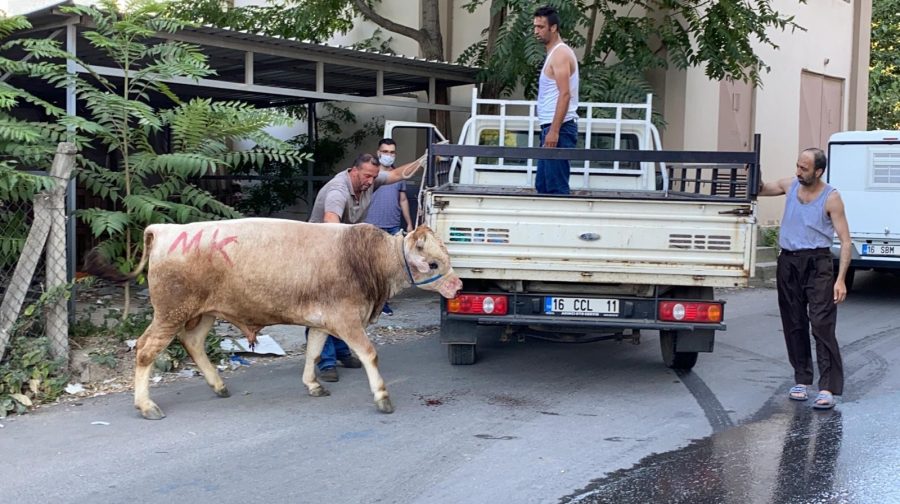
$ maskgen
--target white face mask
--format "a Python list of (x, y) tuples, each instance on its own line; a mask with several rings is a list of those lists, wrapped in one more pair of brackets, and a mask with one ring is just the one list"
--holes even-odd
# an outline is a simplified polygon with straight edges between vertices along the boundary
[(393, 165), (395, 161), (395, 155), (381, 154), (379, 156), (379, 163), (384, 166), (393, 166)]

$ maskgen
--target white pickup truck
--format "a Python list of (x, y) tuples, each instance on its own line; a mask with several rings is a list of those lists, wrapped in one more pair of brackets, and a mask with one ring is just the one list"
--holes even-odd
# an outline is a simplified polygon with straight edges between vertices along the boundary
[[(835, 133), (830, 138), (828, 146), (828, 169), (826, 173), (827, 181), (839, 190), (844, 202), (853, 246), (850, 266), (846, 279), (847, 289), (851, 290), (856, 269), (900, 272), (900, 213), (897, 209), (900, 198), (900, 131), (850, 131)], [(836, 266), (840, 253), (840, 244), (836, 237), (832, 249)]]
[[(464, 281), (464, 291), (455, 299), (441, 302), (441, 337), (452, 364), (473, 364), (476, 359), (476, 346), (480, 338), (524, 339), (525, 335), (569, 343), (622, 338), (639, 343), (642, 330), (659, 330), (663, 361), (672, 368), (691, 369), (700, 352), (712, 352), (715, 332), (724, 329), (724, 302), (715, 298), (714, 288), (747, 286), (754, 269), (758, 143), (755, 152), (668, 152), (659, 150), (659, 135), (651, 120), (651, 102), (635, 104), (582, 103), (578, 122), (579, 146), (575, 149), (540, 149), (534, 102), (480, 99), (473, 94), (472, 115), (464, 125), (457, 145), (434, 145), (421, 199), (423, 219), (446, 243), (456, 271)], [(536, 159), (554, 156), (571, 159), (570, 196), (537, 194), (534, 188)], [(497, 114), (478, 113), (480, 106), (493, 106)]]

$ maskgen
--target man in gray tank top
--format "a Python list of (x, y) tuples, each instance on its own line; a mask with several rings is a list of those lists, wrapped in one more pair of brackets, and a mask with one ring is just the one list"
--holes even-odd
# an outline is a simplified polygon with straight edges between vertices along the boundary
[[(851, 243), (849, 230), (841, 195), (821, 179), (828, 163), (822, 149), (810, 148), (800, 152), (796, 166), (796, 176), (773, 182), (761, 182), (759, 196), (787, 195), (779, 236), (780, 254), (778, 258), (776, 276), (779, 306), (789, 360), (794, 369), (796, 385), (789, 392), (790, 400), (807, 400), (813, 377), (812, 358), (810, 342), (810, 326), (816, 343), (816, 356), (820, 376), (818, 384), (819, 392), (813, 404), (816, 409), (829, 409), (835, 406), (835, 396), (842, 395), (844, 378), (840, 349), (835, 336), (837, 305), (846, 299), (847, 292), (845, 279), (850, 262)], [(836, 233), (840, 241), (841, 249), (838, 273), (834, 275), (830, 248)]]
[[(574, 52), (561, 40), (559, 32), (559, 15), (553, 7), (546, 6), (537, 9), (534, 14), (533, 28), (535, 37), (544, 44), (547, 54), (544, 64), (540, 72), (538, 84), (537, 115), (541, 130), (541, 147), (575, 148), (577, 140), (577, 116), (576, 111), (579, 97), (579, 86), (578, 63)], [(570, 165), (568, 160), (548, 160), (538, 159), (535, 186), (538, 193), (547, 194), (569, 194)]]

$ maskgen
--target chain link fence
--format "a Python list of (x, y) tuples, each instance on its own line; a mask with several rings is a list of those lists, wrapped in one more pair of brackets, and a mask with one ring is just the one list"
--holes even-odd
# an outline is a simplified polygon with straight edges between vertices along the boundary
[(14, 203), (6, 202), (0, 203), (0, 292), (2, 296), (0, 303), (0, 359), (4, 355), (12, 337), (23, 335), (44, 335), (49, 339), (52, 357), (68, 359), (67, 259), (65, 193), (75, 162), (75, 146), (64, 142), (58, 148), (50, 174), (56, 181), (54, 189), (37, 194), (32, 202)]

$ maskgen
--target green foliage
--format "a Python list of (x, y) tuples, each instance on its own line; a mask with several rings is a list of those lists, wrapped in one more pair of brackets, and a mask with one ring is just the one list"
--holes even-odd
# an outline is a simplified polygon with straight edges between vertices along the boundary
[[(588, 101), (617, 101), (622, 95), (643, 97), (643, 89), (649, 88), (645, 75), (648, 70), (702, 66), (710, 79), (719, 80), (727, 78), (748, 81), (761, 86), (761, 72), (769, 69), (753, 47), (777, 47), (766, 33), (773, 29), (802, 29), (790, 17), (773, 10), (770, 0), (715, 0), (711, 1), (631, 0), (490, 0), (490, 13), (504, 17), (495, 34), (485, 30), (486, 39), (497, 38), (493, 47), (482, 40), (465, 50), (457, 61), (462, 64), (475, 64), (482, 67), (481, 79), (487, 84), (486, 89), (499, 95), (507, 95), (521, 87), (530, 97), (536, 94), (537, 74), (546, 52), (533, 36), (532, 24), (534, 8), (548, 3), (560, 11), (562, 37), (572, 47), (590, 47), (580, 64), (595, 76), (608, 74), (619, 83), (633, 87), (625, 92), (618, 86), (594, 85), (582, 88), (581, 99)], [(589, 41), (582, 33), (590, 33), (591, 16), (595, 9), (599, 34)], [(472, 0), (462, 7), (472, 12), (489, 0)], [(589, 83), (589, 79), (582, 77), (582, 83)]]
[(767, 227), (760, 228), (761, 236), (762, 240), (761, 246), (770, 247), (778, 247), (778, 243), (779, 233), (780, 228), (777, 226), (773, 226)]
[[(316, 160), (313, 166), (313, 176), (331, 176), (345, 167), (337, 166), (353, 149), (357, 149), (366, 139), (383, 132), (383, 124), (379, 119), (374, 119), (358, 127), (357, 117), (347, 108), (330, 103), (321, 104), (323, 112), (316, 120), (321, 137), (312, 144), (306, 134), (299, 135), (289, 142), (292, 146), (309, 155)], [(262, 177), (258, 183), (241, 187), (241, 195), (235, 206), (239, 211), (257, 215), (269, 215), (295, 203), (299, 199), (305, 200), (306, 183), (299, 177), (306, 169), (306, 164), (274, 161), (261, 166), (243, 165), (232, 173)], [(300, 117), (305, 117), (305, 108), (299, 108), (292, 111)], [(324, 182), (314, 182), (315, 193)]]
[(48, 340), (44, 337), (19, 337), (12, 340), (7, 359), (0, 363), (0, 419), (11, 412), (21, 414), (34, 404), (53, 401), (62, 394), (68, 379), (66, 372), (66, 365), (63, 359), (55, 360), (50, 357)]
[(12, 411), (19, 414), (26, 412), (32, 405), (55, 400), (63, 391), (68, 380), (67, 367), (65, 359), (54, 360), (50, 355), (48, 339), (43, 336), (44, 330), (43, 324), (46, 307), (62, 299), (68, 299), (71, 291), (71, 285), (65, 285), (43, 293), (36, 302), (25, 307), (22, 314), (13, 325), (10, 332), (11, 340), (6, 357), (0, 360), (0, 419)]
[(350, 0), (288, 0), (276, 3), (270, 2), (266, 5), (255, 5), (240, 7), (230, 7), (220, 0), (196, 0), (191, 3), (191, 9), (186, 9), (177, 3), (170, 3), (170, 15), (186, 20), (231, 29), (314, 42), (318, 43), (326, 41), (336, 33), (344, 34), (353, 28), (353, 20), (356, 13)]
[[(50, 177), (33, 174), (23, 170), (49, 171), (58, 142), (66, 140), (67, 135), (65, 126), (52, 121), (65, 115), (63, 110), (34, 96), (25, 90), (12, 85), (7, 81), (1, 81), (0, 86), (0, 268), (10, 267), (17, 261), (29, 229), (28, 218), (30, 203), (38, 193), (54, 188), (55, 182)], [(18, 43), (7, 42), (0, 44), (0, 73), (21, 74), (48, 77), (60, 65), (44, 62), (23, 62), (6, 56)], [(17, 31), (31, 27), (24, 17), (3, 17), (0, 12), (0, 40)], [(12, 110), (23, 105), (35, 107), (51, 121), (25, 121), (13, 115)], [(34, 51), (43, 52), (48, 44), (37, 42), (33, 46)], [(72, 138), (78, 143), (80, 138)]]
[(92, 363), (114, 369), (117, 367), (117, 359), (114, 351), (104, 350), (96, 350), (89, 353), (90, 359)]
[(873, 0), (869, 82), (868, 129), (900, 129), (900, 0)]

